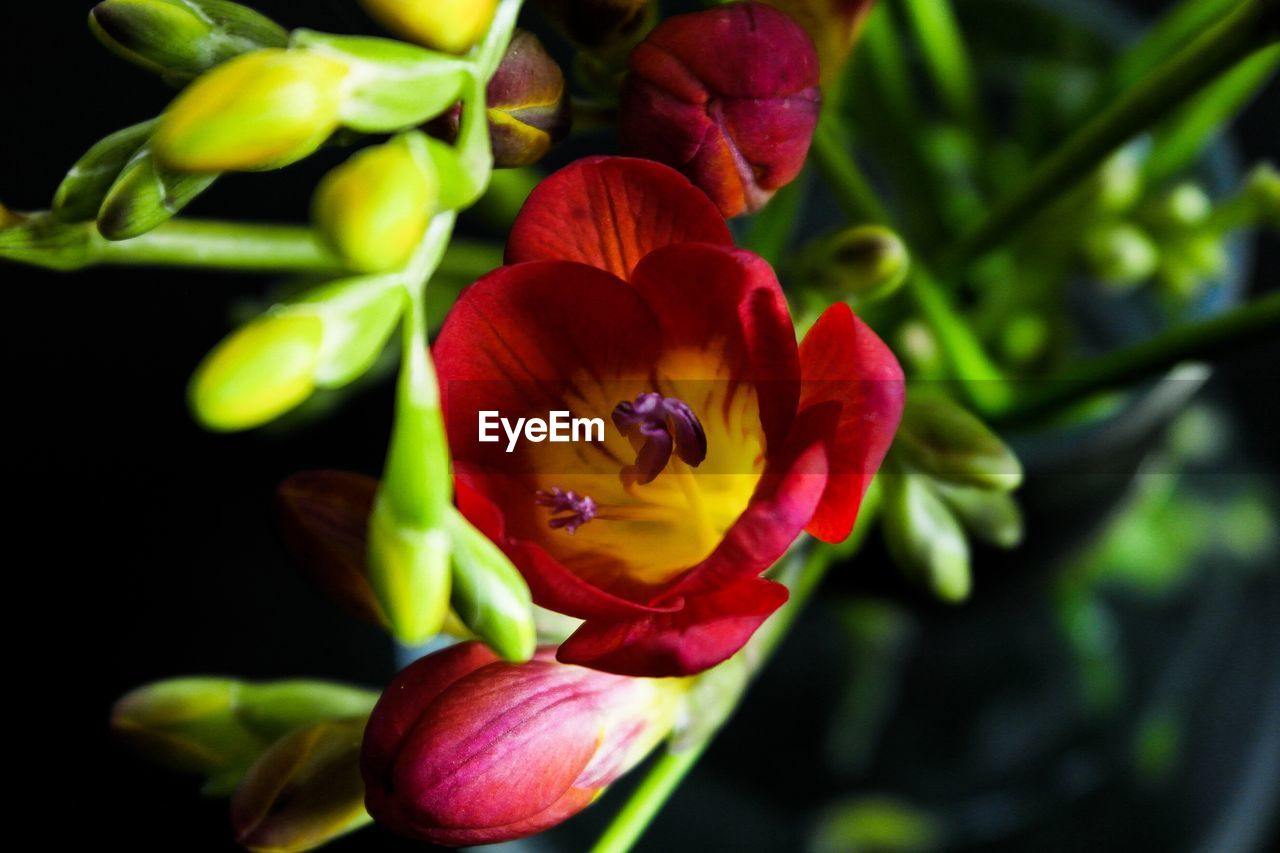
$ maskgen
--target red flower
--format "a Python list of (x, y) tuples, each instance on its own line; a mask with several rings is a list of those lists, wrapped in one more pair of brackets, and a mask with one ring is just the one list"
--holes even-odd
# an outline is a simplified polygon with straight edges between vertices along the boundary
[(504, 663), (480, 643), (463, 643), (421, 659), (399, 673), (383, 693), (368, 722), (361, 754), (367, 809), (378, 822), (401, 835), (451, 846), (489, 844), (538, 833), (565, 820), (592, 802), (604, 788), (642, 759), (671, 729), (683, 686), (680, 682), (629, 678), (554, 662), (549, 648), (524, 664)]
[[(587, 620), (559, 649), (558, 659), (619, 673), (650, 676), (695, 674), (731, 656), (787, 597), (786, 588), (759, 577), (805, 529), (828, 542), (848, 536), (865, 489), (887, 450), (902, 412), (902, 371), (887, 347), (843, 304), (832, 305), (798, 348), (783, 292), (767, 262), (732, 246), (729, 231), (709, 200), (675, 171), (659, 164), (622, 157), (577, 161), (536, 188), (511, 230), (506, 265), (465, 290), (447, 319), (435, 348), (462, 512), (511, 556), (542, 606)], [(604, 441), (570, 443), (478, 441), (478, 421), (488, 409), (513, 422), (561, 410), (606, 421)]]
[(653, 30), (631, 54), (621, 102), (620, 133), (626, 152), (656, 160), (679, 169), (714, 200), (725, 217), (761, 208), (776, 190), (796, 178), (803, 166), (820, 111), (819, 63), (812, 41), (802, 28), (784, 13), (757, 3), (739, 3), (670, 18)]

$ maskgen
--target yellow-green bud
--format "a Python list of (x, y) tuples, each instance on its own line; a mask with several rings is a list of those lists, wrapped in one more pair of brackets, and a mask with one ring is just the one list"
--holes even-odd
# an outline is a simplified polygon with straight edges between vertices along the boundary
[(530, 592), (527, 583), (498, 546), (477, 530), (454, 507), (448, 509), (448, 528), (453, 546), (455, 566), (453, 574), (452, 599), (453, 608), (463, 623), (498, 654), (510, 661), (527, 661), (535, 651), (537, 639)]
[(348, 64), (331, 57), (308, 51), (268, 49), (240, 56), (200, 77), (171, 104), (162, 117), (153, 142), (153, 150), (160, 164), (180, 171), (200, 173), (263, 170), (284, 166), (310, 155), (338, 128)]
[(71, 168), (55, 193), (51, 209), (59, 219), (69, 222), (89, 221), (96, 218), (104, 200), (120, 173), (149, 139), (157, 123), (154, 119), (124, 129), (109, 135), (91, 147)]
[(437, 208), (439, 197), (439, 182), (423, 139), (412, 141), (412, 137), (402, 137), (385, 144), (365, 149), (329, 173), (318, 186), (313, 201), (313, 216), (318, 228), (339, 255), (355, 270), (375, 272), (402, 267), (412, 256)]
[(324, 322), (314, 314), (267, 314), (231, 334), (208, 355), (196, 370), (188, 392), (192, 409), (202, 424), (213, 430), (230, 431), (249, 429), (267, 423), (303, 402), (315, 390), (315, 374), (320, 361), (324, 330)]
[(152, 230), (170, 219), (212, 184), (217, 179), (216, 175), (182, 173), (159, 167), (149, 149), (143, 149), (124, 169), (111, 187), (97, 215), (98, 230), (106, 239), (116, 241), (130, 239)]
[(825, 293), (850, 300), (857, 305), (863, 305), (883, 299), (897, 290), (905, 282), (910, 266), (908, 251), (902, 240), (890, 229), (876, 225), (863, 225), (844, 229), (815, 243), (806, 253), (803, 261), (804, 277)]
[(993, 546), (1005, 549), (1015, 548), (1021, 542), (1024, 529), (1022, 515), (1016, 500), (1008, 493), (968, 487), (957, 486), (934, 480), (931, 485), (961, 523), (974, 537)]
[(889, 472), (881, 476), (883, 491), (882, 522), (886, 543), (895, 562), (908, 578), (948, 602), (960, 602), (968, 597), (971, 585), (969, 547), (964, 533), (955, 517), (935, 492), (928, 478), (917, 474)]
[(910, 393), (893, 447), (894, 452), (912, 468), (944, 481), (993, 490), (1012, 490), (1022, 482), (1022, 467), (1017, 457), (992, 430), (974, 415), (945, 396)]
[(263, 47), (283, 47), (289, 39), (286, 31), (266, 17), (247, 7), (225, 0), (107, 0), (94, 7), (89, 18), (90, 29), (105, 46), (126, 60), (163, 76), (168, 81), (178, 85), (237, 55)]
[(361, 0), (361, 4), (371, 16), (393, 33), (414, 42), (451, 53), (463, 53), (481, 39), (492, 21), (498, 0)]
[(421, 644), (439, 633), (448, 616), (451, 590), (450, 537), (445, 529), (425, 529), (399, 520), (388, 502), (380, 493), (370, 520), (368, 561), (371, 582), (388, 621), (388, 627), (395, 638), (405, 645)]
[(360, 771), (360, 751), (367, 715), (359, 718), (319, 723), (286, 736), (269, 748), (249, 770), (236, 790), (231, 802), (231, 821), (238, 841), (249, 850), (279, 853), (310, 850), (370, 822), (364, 807), (364, 786)]
[(1246, 191), (1257, 207), (1260, 220), (1270, 228), (1280, 230), (1280, 173), (1273, 164), (1265, 162), (1258, 165), (1250, 172), (1246, 186)]
[(1206, 192), (1196, 184), (1189, 182), (1179, 184), (1157, 198), (1150, 206), (1144, 205), (1146, 215), (1145, 220), (1149, 222), (1153, 229), (1169, 229), (1178, 230), (1191, 228), (1201, 224), (1209, 217), (1212, 209), (1212, 203)]
[(1109, 222), (1096, 225), (1086, 233), (1083, 245), (1084, 254), (1094, 271), (1103, 282), (1117, 288), (1131, 287), (1151, 277), (1158, 267), (1160, 258), (1158, 249), (1148, 236), (1137, 226), (1126, 222)]

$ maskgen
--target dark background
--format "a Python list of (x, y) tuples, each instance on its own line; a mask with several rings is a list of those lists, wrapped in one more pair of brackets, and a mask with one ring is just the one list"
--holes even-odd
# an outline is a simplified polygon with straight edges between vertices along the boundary
[[(101, 269), (65, 275), (0, 265), (4, 309), (5, 599), (9, 613), (7, 738), (16, 745), (6, 769), (20, 792), (10, 832), (24, 824), (50, 842), (76, 837), (133, 850), (231, 850), (223, 802), (201, 800), (193, 783), (142, 763), (111, 743), (105, 726), (111, 702), (134, 685), (185, 673), (230, 673), (251, 678), (318, 676), (378, 685), (392, 673), (389, 645), (380, 633), (350, 620), (298, 577), (285, 560), (272, 525), (272, 492), (282, 477), (304, 468), (335, 467), (377, 472), (388, 434), (392, 400), (387, 385), (369, 389), (323, 420), (294, 430), (227, 436), (208, 435), (192, 424), (184, 403), (185, 382), (198, 359), (229, 329), (231, 307), (265, 292), (265, 278), (171, 270)], [(0, 91), (4, 92), (0, 155), (0, 201), (16, 210), (44, 208), (64, 172), (94, 139), (158, 112), (172, 94), (158, 80), (111, 57), (90, 36), (83, 22), (89, 3), (6, 3), (0, 10)], [(1277, 344), (1273, 341), (1229, 357), (1210, 389), (1240, 414), (1241, 438), (1254, 465), (1274, 471), (1277, 464)], [(285, 172), (227, 178), (191, 209), (197, 215), (301, 222), (307, 215), (309, 189), (334, 159), (324, 155)], [(368, 29), (354, 2), (260, 2), (255, 5), (286, 25), (339, 31)], [(1276, 156), (1280, 98), (1274, 88), (1239, 123), (1236, 136), (1246, 161)], [(705, 807), (748, 827), (757, 802), (684, 802), (677, 814), (694, 821)], [(786, 726), (792, 706), (765, 683), (752, 698), (753, 717)], [(1271, 288), (1280, 269), (1275, 239), (1262, 241), (1254, 289)], [(401, 846), (375, 832), (339, 845), (348, 850), (397, 849)], [(1124, 4), (1146, 14), (1167, 4), (1132, 0)]]

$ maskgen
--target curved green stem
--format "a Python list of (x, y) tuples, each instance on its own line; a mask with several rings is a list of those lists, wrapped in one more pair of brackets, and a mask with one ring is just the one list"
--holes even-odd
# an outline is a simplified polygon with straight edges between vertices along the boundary
[(856, 224), (872, 223), (887, 224), (890, 219), (888, 211), (862, 173), (843, 139), (835, 118), (824, 112), (815, 132), (811, 149), (811, 155), (819, 170), (823, 174), (843, 211)]
[(1126, 387), (1136, 381), (1153, 377), (1184, 361), (1206, 358), (1280, 329), (1280, 291), (1206, 321), (1174, 327), (1142, 343), (1080, 364), (1068, 375), (1056, 380), (1040, 380), (1036, 390), (1010, 394), (1005, 404), (988, 408), (983, 411), (998, 422), (1024, 421), (1055, 412), (1100, 392)]
[(972, 261), (1001, 243), (1038, 215), (1125, 141), (1151, 126), (1213, 80), (1255, 52), (1280, 38), (1280, 0), (1246, 0), (1198, 39), (1157, 68), (1149, 78), (1120, 95), (1110, 106), (1084, 125), (1043, 161), (1039, 168), (944, 255), (947, 269)]

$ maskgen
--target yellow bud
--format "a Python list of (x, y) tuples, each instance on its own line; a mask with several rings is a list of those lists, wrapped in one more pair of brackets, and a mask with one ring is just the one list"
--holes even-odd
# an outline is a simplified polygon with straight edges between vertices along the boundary
[(452, 53), (464, 53), (484, 35), (494, 16), (497, 0), (360, 0), (368, 13), (393, 33), (420, 44)]
[(313, 215), (317, 226), (340, 256), (355, 270), (375, 272), (401, 267), (409, 260), (436, 210), (439, 197), (439, 182), (428, 157), (416, 158), (404, 140), (396, 140), (387, 144), (365, 149), (327, 175), (317, 189), (313, 203)]
[(153, 150), (160, 163), (176, 170), (201, 173), (262, 170), (281, 167), (310, 155), (337, 129), (347, 65), (334, 58), (306, 51), (267, 49), (243, 55), (203, 75), (176, 98), (163, 115), (153, 141)]
[(261, 317), (233, 333), (216, 347), (197, 368), (190, 387), (190, 401), (195, 414), (207, 428), (223, 431), (249, 429), (268, 422), (302, 403), (315, 389), (314, 377), (321, 353), (323, 322), (317, 315), (279, 314)]

